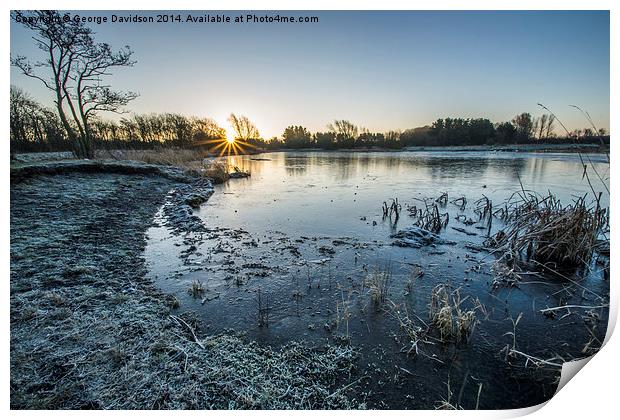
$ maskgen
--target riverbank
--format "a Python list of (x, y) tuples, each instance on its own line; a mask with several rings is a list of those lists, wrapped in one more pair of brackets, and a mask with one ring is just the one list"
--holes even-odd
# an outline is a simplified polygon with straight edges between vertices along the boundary
[[(342, 149), (305, 148), (299, 149), (284, 148), (270, 149), (246, 149), (244, 155), (255, 155), (263, 153), (280, 152), (397, 152), (506, 152), (541, 153), (551, 152), (560, 153), (596, 153), (609, 154), (610, 149), (609, 145), (603, 145), (596, 143), (570, 143), (562, 144), (542, 143), (538, 144), (479, 145), (451, 146), (412, 146), (396, 149), (373, 147)], [(208, 153), (198, 150), (161, 149), (157, 150), (98, 150), (96, 154), (97, 160), (135, 160), (156, 163), (165, 155), (177, 155), (172, 163), (179, 163), (180, 155), (185, 155), (182, 159), (188, 159), (193, 156), (210, 157)], [(46, 161), (66, 160), (73, 159), (73, 154), (69, 152), (42, 152), (38, 153), (22, 153), (12, 156), (12, 164), (25, 164)], [(162, 162), (169, 164), (169, 157)]]
[(350, 346), (322, 346), (311, 348), (295, 342), (278, 349), (258, 345), (232, 333), (207, 336), (195, 315), (178, 308), (179, 300), (160, 291), (147, 278), (144, 258), (145, 234), (158, 210), (163, 207), (163, 222), (177, 227), (195, 223), (190, 205), (199, 191), (202, 202), (208, 198), (211, 183), (189, 176), (164, 176), (167, 170), (151, 168), (144, 172), (140, 165), (118, 167), (111, 174), (103, 163), (68, 163), (57, 163), (52, 172), (12, 168), (11, 201), (11, 267), (10, 290), (11, 338), (10, 347), (11, 407), (15, 409), (131, 409), (280, 408), (355, 408), (361, 405), (347, 396), (354, 389), (346, 385), (356, 354)]
[(335, 149), (311, 148), (294, 149), (288, 148), (283, 148), (262, 150), (263, 153), (276, 152), (294, 152), (298, 151), (309, 152), (414, 152), (526, 152), (534, 152), (543, 153), (547, 152), (584, 153), (609, 153), (609, 145), (602, 145), (598, 143), (542, 143), (538, 144), (518, 144), (496, 145), (475, 145), (453, 146), (411, 146), (400, 148), (370, 147), (343, 148)]

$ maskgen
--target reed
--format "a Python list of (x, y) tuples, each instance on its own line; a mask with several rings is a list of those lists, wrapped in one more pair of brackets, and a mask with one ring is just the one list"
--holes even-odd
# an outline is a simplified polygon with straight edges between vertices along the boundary
[(541, 263), (553, 262), (565, 266), (580, 266), (589, 264), (595, 250), (607, 241), (601, 239), (609, 228), (609, 211), (601, 206), (601, 197), (600, 193), (592, 203), (588, 203), (586, 199), (587, 195), (575, 198), (571, 204), (564, 205), (551, 193), (545, 196), (530, 192), (523, 191), (514, 195), (505, 206), (502, 215), (506, 228), (499, 231), (485, 242), (486, 245), (501, 251), (511, 259), (520, 256), (532, 258)]
[(464, 303), (469, 297), (462, 298), (459, 289), (452, 291), (450, 286), (443, 284), (439, 284), (432, 290), (429, 311), (429, 317), (433, 326), (439, 330), (442, 340), (459, 342), (468, 339), (476, 323), (476, 308), (470, 309), (465, 309)]

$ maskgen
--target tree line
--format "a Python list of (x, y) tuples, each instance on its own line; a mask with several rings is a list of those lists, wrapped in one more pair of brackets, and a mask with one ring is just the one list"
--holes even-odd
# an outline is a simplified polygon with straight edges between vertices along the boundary
[[(292, 125), (286, 128), (281, 136), (266, 140), (262, 139), (256, 127), (247, 116), (231, 114), (229, 121), (235, 132), (235, 137), (251, 148), (268, 150), (316, 148), (323, 149), (367, 149), (371, 148), (392, 149), (414, 146), (449, 146), (510, 144), (577, 140), (582, 141), (594, 141), (606, 136), (606, 130), (595, 131), (590, 128), (576, 130), (559, 139), (555, 133), (555, 117), (551, 114), (545, 114), (535, 118), (528, 113), (517, 114), (511, 121), (493, 123), (487, 118), (440, 118), (430, 125), (402, 131), (372, 132), (347, 120), (336, 120), (327, 125), (327, 131), (312, 133), (302, 125)], [(95, 148), (129, 148), (148, 149), (158, 147), (177, 147), (181, 148), (202, 147), (210, 148), (220, 140), (226, 139), (227, 132), (212, 119), (171, 113), (152, 113), (127, 116), (115, 121), (96, 118), (90, 121), (89, 131)], [(10, 139), (12, 152), (73, 150), (74, 144), (57, 113), (52, 109), (44, 107), (19, 88), (10, 86)]]
[(311, 134), (305, 127), (292, 125), (286, 128), (280, 139), (274, 138), (268, 143), (269, 147), (298, 149), (303, 148), (341, 149), (375, 147), (393, 149), (414, 146), (443, 146), (488, 145), (567, 141), (573, 140), (586, 141), (599, 141), (599, 137), (605, 137), (607, 133), (602, 129), (597, 132), (591, 129), (576, 130), (561, 138), (555, 134), (555, 115), (545, 114), (535, 118), (529, 113), (517, 114), (511, 121), (493, 123), (487, 118), (440, 118), (430, 125), (402, 131), (390, 131), (386, 133), (373, 133), (346, 120), (337, 120), (327, 126), (329, 131)]
[[(12, 152), (72, 150), (78, 157), (92, 158), (96, 148), (111, 148), (198, 147), (210, 145), (226, 136), (226, 131), (210, 118), (188, 117), (176, 113), (140, 114), (120, 118), (116, 121), (101, 119), (101, 112), (124, 114), (126, 105), (137, 97), (137, 93), (112, 90), (105, 80), (114, 68), (133, 66), (132, 50), (127, 46), (115, 52), (108, 43), (95, 42), (94, 32), (81, 21), (64, 21), (58, 11), (12, 11), (11, 18), (33, 32), (33, 40), (46, 58), (42, 61), (32, 62), (22, 55), (11, 56), (11, 64), (20, 70), (22, 74), (38, 81), (51, 92), (54, 98), (54, 109), (44, 107), (18, 88), (12, 86), (10, 96), (10, 140)], [(259, 149), (302, 148), (341, 149), (374, 147), (394, 149), (410, 146), (443, 146), (522, 143), (555, 140), (554, 128), (555, 116), (548, 113), (534, 119), (530, 113), (520, 113), (510, 121), (494, 123), (485, 118), (442, 118), (425, 127), (382, 133), (372, 132), (347, 120), (336, 120), (329, 124), (325, 132), (310, 133), (305, 127), (294, 125), (287, 127), (280, 138), (262, 139), (257, 128), (247, 117), (231, 114), (229, 121), (235, 132), (235, 138), (245, 145)], [(567, 133), (565, 138), (586, 140), (607, 134), (588, 128)]]

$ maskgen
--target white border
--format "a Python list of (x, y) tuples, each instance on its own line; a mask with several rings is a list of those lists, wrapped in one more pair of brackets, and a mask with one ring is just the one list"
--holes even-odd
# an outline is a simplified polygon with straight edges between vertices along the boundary
[[(134, 0), (85, 1), (69, 0), (54, 1), (28, 0), (18, 1), (3, 1), (4, 15), (0, 20), (2, 27), (2, 55), (7, 61), (1, 70), (4, 83), (1, 117), (4, 124), (5, 138), (0, 142), (6, 165), (0, 166), (4, 180), (2, 184), (2, 243), (3, 271), (5, 280), (2, 331), (4, 338), (3, 357), (2, 407), (4, 412), (9, 410), (9, 340), (10, 336), (9, 281), (10, 274), (9, 197), (8, 87), (11, 81), (8, 62), (9, 50), (9, 10), (14, 9), (113, 10), (149, 9), (200, 10), (440, 10), (611, 10), (610, 73), (611, 77), (610, 132), (614, 133), (618, 129), (616, 108), (618, 63), (618, 11), (620, 2), (608, 0), (519, 0), (469, 0), (398, 1), (394, 0), (371, 1), (301, 0), (294, 1), (276, 0), (251, 1), (245, 0), (215, 0), (204, 2), (186, 0), (170, 1), (154, 0), (144, 4)], [(530, 418), (541, 419), (551, 416), (570, 419), (577, 418), (606, 418), (615, 411), (617, 393), (616, 382), (618, 378), (618, 339), (610, 334), (617, 320), (618, 308), (618, 294), (614, 283), (612, 287), (610, 324), (604, 349), (593, 358), (583, 370), (540, 410), (536, 407), (516, 410), (477, 412), (392, 411), (377, 413), (371, 411), (359, 412), (329, 412), (330, 417), (340, 418), (352, 416), (373, 419), (378, 415), (398, 419), (407, 416), (423, 417), (504, 418), (520, 416), (534, 412)], [(178, 416), (195, 418), (207, 416), (264, 419), (275, 417), (282, 418), (292, 416), (303, 418), (310, 418), (321, 414), (310, 412), (237, 412), (148, 412), (93, 412), (86, 414), (97, 418), (114, 416), (123, 418), (138, 415), (160, 418)], [(23, 418), (48, 416), (74, 418), (81, 417), (86, 413), (76, 412), (52, 412), (12, 411), (10, 415)], [(610, 282), (614, 279), (617, 250), (613, 246)], [(610, 207), (617, 208), (617, 201), (612, 194)], [(612, 161), (616, 160), (615, 146), (611, 148)], [(616, 231), (612, 230), (611, 241), (616, 244)], [(614, 171), (610, 171), (612, 179), (611, 183), (615, 185)]]

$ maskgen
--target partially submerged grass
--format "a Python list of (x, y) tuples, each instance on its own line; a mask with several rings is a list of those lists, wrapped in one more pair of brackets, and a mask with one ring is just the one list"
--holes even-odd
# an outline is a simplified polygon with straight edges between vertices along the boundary
[(445, 193), (437, 199), (430, 203), (426, 200), (422, 200), (424, 206), (417, 207), (416, 205), (408, 206), (409, 215), (414, 219), (414, 225), (434, 233), (439, 233), (442, 229), (446, 227), (449, 222), (449, 213), (441, 213), (439, 210), (439, 206), (445, 206), (448, 198), (447, 193)]
[(421, 352), (419, 346), (429, 329), (425, 323), (414, 315), (410, 314), (406, 304), (398, 305), (391, 302), (391, 309), (389, 313), (395, 318), (399, 325), (400, 332), (404, 335), (406, 342), (404, 346), (401, 350), (405, 352), (409, 355), (413, 353), (416, 355)]
[(486, 245), (502, 251), (511, 259), (523, 256), (534, 259), (541, 263), (553, 262), (565, 266), (583, 266), (589, 263), (602, 235), (609, 226), (608, 210), (600, 206), (600, 195), (591, 205), (586, 202), (586, 195), (577, 198), (570, 204), (564, 205), (551, 193), (545, 196), (523, 192), (513, 196), (502, 212), (503, 219), (507, 226), (486, 241)]
[(205, 288), (202, 282), (198, 280), (194, 280), (188, 290), (189, 294), (193, 297), (196, 298), (200, 297), (204, 294), (205, 290)]
[(429, 317), (433, 326), (439, 330), (442, 340), (459, 342), (468, 339), (476, 323), (476, 313), (475, 309), (465, 309), (463, 303), (470, 297), (462, 298), (459, 289), (452, 291), (449, 285), (439, 284), (432, 290), (429, 311)]
[(343, 290), (341, 290), (341, 302), (336, 302), (335, 321), (335, 327), (345, 338), (349, 338), (349, 321), (351, 317), (351, 298), (352, 292), (350, 289), (346, 298)]
[(369, 273), (364, 280), (364, 286), (368, 287), (368, 292), (372, 302), (377, 310), (386, 302), (392, 278), (391, 267), (386, 270), (381, 270), (377, 268)]
[(255, 300), (257, 312), (257, 322), (259, 327), (268, 326), (269, 322), (269, 310), (270, 312), (269, 301), (267, 295), (263, 292), (260, 286), (256, 291), (256, 296)]

